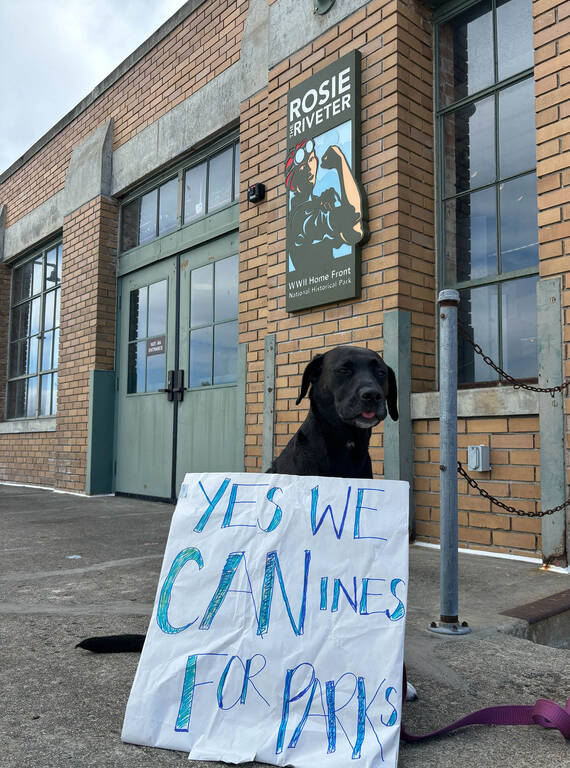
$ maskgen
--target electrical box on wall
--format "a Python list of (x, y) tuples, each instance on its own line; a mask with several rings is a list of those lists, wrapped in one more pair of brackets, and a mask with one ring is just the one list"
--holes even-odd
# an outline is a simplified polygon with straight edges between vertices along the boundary
[(490, 454), (488, 445), (479, 445), (475, 446), (468, 446), (468, 468), (469, 470), (481, 472), (490, 471), (491, 468), (490, 463)]

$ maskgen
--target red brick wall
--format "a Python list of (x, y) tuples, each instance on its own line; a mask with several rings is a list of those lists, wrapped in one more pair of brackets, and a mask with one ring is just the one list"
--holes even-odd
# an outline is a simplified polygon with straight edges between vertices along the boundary
[[(262, 118), (264, 96), (251, 100), (242, 113), (242, 180), (255, 178), (266, 183), (267, 199), (262, 206), (241, 209), (242, 308), (247, 311), (240, 328), (240, 341), (249, 341), (250, 349), (247, 407), (246, 468), (260, 470), (262, 423), (263, 368), (261, 358), (265, 333), (276, 333), (276, 451), (280, 450), (305, 416), (307, 405), (295, 406), (304, 367), (314, 354), (339, 344), (352, 343), (382, 351), (382, 311), (398, 307), (413, 312), (413, 373), (417, 389), (434, 387), (433, 304), (434, 299), (433, 176), (431, 25), (428, 12), (419, 3), (375, 0), (270, 70), (267, 98), (267, 119)], [(371, 237), (362, 249), (362, 298), (292, 314), (285, 312), (285, 195), (283, 164), (286, 151), (286, 102), (289, 89), (355, 48), (362, 54), (362, 182), (368, 197)], [(371, 449), (375, 472), (383, 473), (382, 432), (375, 431)], [(250, 120), (261, 122), (259, 132), (250, 130)]]
[(57, 429), (58, 448), (55, 482), (57, 487), (80, 491), (85, 491), (88, 426), (89, 387), (90, 371), (94, 369), (113, 370), (114, 364), (116, 285), (116, 256), (118, 203), (105, 198), (96, 198), (71, 214), (64, 220), (61, 302), (61, 316)]
[[(476, 479), (491, 495), (524, 512), (536, 512), (540, 507), (539, 427), (537, 416), (512, 416), (492, 418), (458, 418), (458, 458), (467, 468), (467, 445), (489, 445), (491, 472), (476, 473)], [(458, 485), (459, 545), (463, 547), (534, 556), (541, 550), (541, 519), (508, 514), (484, 499), (461, 478)], [(414, 424), (414, 440), (416, 533), (419, 541), (439, 542), (439, 422), (435, 420), (416, 420)]]
[[(535, 59), (535, 81), (536, 109), (540, 276), (546, 278), (560, 276), (562, 281), (564, 378), (570, 378), (570, 3), (557, 0), (536, 0), (533, 4)], [(566, 396), (565, 403), (567, 445), (570, 450), (570, 399)], [(570, 485), (570, 451), (567, 449), (566, 463)]]

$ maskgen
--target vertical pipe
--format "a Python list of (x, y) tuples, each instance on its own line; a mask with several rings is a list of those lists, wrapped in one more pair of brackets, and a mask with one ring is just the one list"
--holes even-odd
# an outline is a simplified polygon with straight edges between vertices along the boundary
[(440, 540), (441, 554), (440, 577), (440, 618), (443, 623), (458, 623), (458, 556), (457, 465), (457, 309), (460, 295), (454, 290), (444, 290), (439, 293), (440, 343)]

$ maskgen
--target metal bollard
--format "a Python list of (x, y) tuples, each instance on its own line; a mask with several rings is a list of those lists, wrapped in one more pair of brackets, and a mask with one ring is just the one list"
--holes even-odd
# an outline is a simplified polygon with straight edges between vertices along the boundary
[(459, 301), (459, 293), (455, 290), (444, 290), (439, 293), (440, 341), (439, 345), (440, 387), (440, 622), (431, 622), (429, 630), (441, 634), (463, 635), (471, 631), (466, 622), (460, 624), (458, 616), (458, 525), (457, 464), (457, 309)]

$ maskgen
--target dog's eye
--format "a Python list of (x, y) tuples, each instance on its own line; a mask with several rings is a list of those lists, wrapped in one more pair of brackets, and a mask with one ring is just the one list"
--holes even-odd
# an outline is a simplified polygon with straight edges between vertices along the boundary
[(352, 368), (351, 368), (347, 366), (342, 366), (336, 369), (336, 373), (346, 376), (348, 375), (352, 375)]

